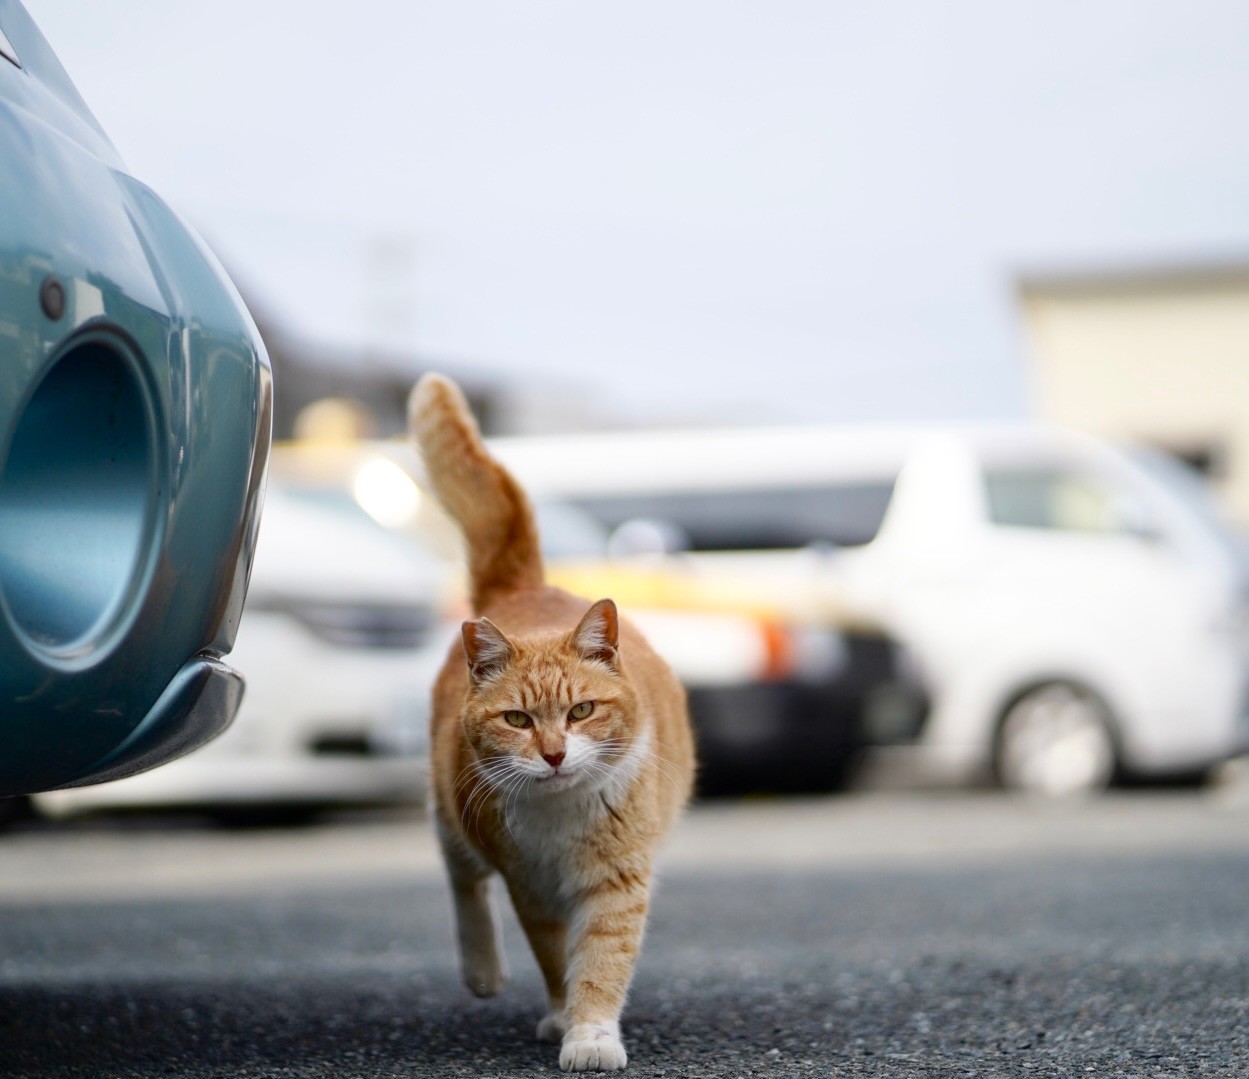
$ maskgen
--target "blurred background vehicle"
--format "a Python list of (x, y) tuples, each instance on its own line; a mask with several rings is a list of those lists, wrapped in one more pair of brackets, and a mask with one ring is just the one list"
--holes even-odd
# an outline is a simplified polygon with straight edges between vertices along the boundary
[(226, 275), (201, 241), (150, 189), (134, 179), (20, 3), (0, 0), (0, 795), (102, 782), (149, 769), (200, 746), (228, 725), (238, 705), (243, 680), (222, 658), (234, 645), (257, 531), (272, 417), (270, 362), (253, 322)]
[(427, 728), (430, 688), (458, 626), (444, 619), (448, 579), (443, 565), (405, 537), (376, 524), (344, 491), (297, 487), (271, 482), (249, 596), (234, 656), (249, 672), (248, 690), (232, 728), (201, 751), (152, 772), (108, 784), (42, 794), (33, 799), (37, 812), (56, 818), (97, 810), (186, 809), (205, 811), (226, 822), (255, 823), (306, 818), (337, 807), (420, 804), (425, 795)]
[[(899, 645), (872, 618), (828, 605), (818, 623), (784, 597), (742, 587), (729, 576), (694, 572), (683, 560), (658, 558), (646, 550), (610, 552), (613, 535), (600, 519), (569, 501), (543, 496), (535, 504), (551, 581), (583, 596), (611, 596), (673, 666), (688, 689), (700, 750), (699, 792), (706, 794), (837, 789), (846, 783), (869, 736), (910, 737), (919, 728), (926, 705), (924, 691)], [(457, 596), (442, 647), (469, 612), (463, 594), (459, 535), (421, 485), (422, 466), (404, 443), (293, 443), (275, 448), (272, 468), (285, 487), (348, 501), (438, 561), (444, 590)]]
[[(1126, 452), (1092, 438), (1045, 429), (984, 427), (654, 433), (499, 441), (498, 452), (535, 491), (564, 496), (613, 531), (609, 544), (620, 548), (646, 541), (657, 556), (692, 579), (730, 581), (737, 596), (779, 597), (814, 625), (825, 625), (832, 612), (855, 612), (882, 625), (902, 643), (933, 697), (928, 719), (868, 719), (865, 741), (913, 740), (931, 770), (966, 782), (991, 775), (1007, 786), (1056, 795), (1098, 789), (1117, 777), (1199, 775), (1247, 748), (1249, 568), (1244, 545), (1181, 466), (1154, 455)], [(806, 759), (795, 745), (794, 766)]]
[(1052, 795), (1099, 789), (1114, 779), (1201, 777), (1249, 745), (1249, 566), (1242, 543), (1182, 466), (1141, 451), (1124, 450), (1088, 437), (1048, 430), (966, 434), (913, 445), (904, 461), (879, 535), (846, 570), (916, 651), (932, 680), (935, 706), (921, 743), (932, 764), (961, 778), (990, 771), (1003, 785)]
[(686, 687), (698, 748), (698, 794), (705, 795), (838, 790), (852, 780), (867, 746), (915, 737), (927, 711), (927, 696), (904, 649), (876, 621), (841, 610), (814, 622), (783, 595), (764, 596), (745, 587), (732, 573), (696, 569), (684, 558), (603, 554), (597, 560), (554, 560), (548, 571), (551, 581), (583, 596), (612, 596), (670, 664)]

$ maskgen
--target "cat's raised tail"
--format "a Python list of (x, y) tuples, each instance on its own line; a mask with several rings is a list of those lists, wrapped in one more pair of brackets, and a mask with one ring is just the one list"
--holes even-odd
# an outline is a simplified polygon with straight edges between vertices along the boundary
[(480, 612), (489, 598), (499, 593), (540, 587), (543, 582), (543, 569), (534, 514), (528, 498), (513, 477), (489, 453), (463, 393), (455, 383), (439, 374), (427, 374), (418, 382), (409, 399), (409, 422), (415, 441), (425, 461), (427, 473), (439, 501), (460, 526), (467, 542), (471, 597), (475, 612)]

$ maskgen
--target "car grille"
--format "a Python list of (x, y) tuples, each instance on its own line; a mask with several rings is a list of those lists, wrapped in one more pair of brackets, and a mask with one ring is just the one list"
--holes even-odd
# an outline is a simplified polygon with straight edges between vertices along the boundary
[(428, 641), (436, 626), (436, 614), (432, 607), (417, 605), (277, 601), (269, 600), (252, 603), (253, 608), (286, 614), (294, 618), (321, 639), (338, 647), (368, 649), (409, 649), (418, 647)]
[(354, 733), (350, 734), (326, 734), (311, 740), (308, 744), (309, 751), (316, 756), (333, 756), (366, 757), (375, 755), (377, 751), (369, 738), (364, 734)]

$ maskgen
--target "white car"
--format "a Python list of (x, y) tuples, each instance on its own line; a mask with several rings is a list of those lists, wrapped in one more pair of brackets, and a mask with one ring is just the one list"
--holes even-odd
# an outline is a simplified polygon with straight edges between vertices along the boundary
[(158, 769), (116, 782), (37, 795), (34, 801), (38, 812), (55, 818), (93, 810), (196, 806), (226, 818), (270, 819), (344, 805), (418, 802), (424, 797), (430, 688), (455, 629), (441, 615), (448, 580), (444, 566), (408, 539), (378, 526), (344, 492), (285, 488), (270, 483), (248, 599), (233, 654), (248, 674), (247, 691), (233, 726), (203, 749)]
[(1197, 774), (1245, 750), (1249, 573), (1242, 541), (1221, 520), (1198, 480), (1164, 458), (1053, 430), (1026, 427), (941, 430), (935, 428), (717, 431), (586, 436), (496, 442), (498, 454), (537, 495), (566, 497), (613, 528), (638, 532), (638, 522), (684, 553), (673, 559), (685, 572), (726, 574), (817, 623), (827, 609), (855, 608), (876, 619), (905, 645), (929, 689), (931, 710), (915, 739), (929, 766), (966, 780), (992, 774), (1008, 786), (1055, 794), (1100, 788), (1117, 776)]

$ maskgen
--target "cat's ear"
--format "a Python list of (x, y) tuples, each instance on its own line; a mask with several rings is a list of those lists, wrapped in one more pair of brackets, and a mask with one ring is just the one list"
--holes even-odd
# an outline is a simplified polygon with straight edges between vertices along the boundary
[(465, 621), (462, 625), (462, 640), (472, 683), (478, 684), (491, 680), (507, 668), (514, 655), (514, 648), (504, 633), (485, 617), (475, 620)]
[(619, 625), (616, 604), (609, 598), (596, 601), (583, 617), (572, 635), (572, 645), (584, 658), (604, 662), (614, 669), (619, 665), (618, 645)]

